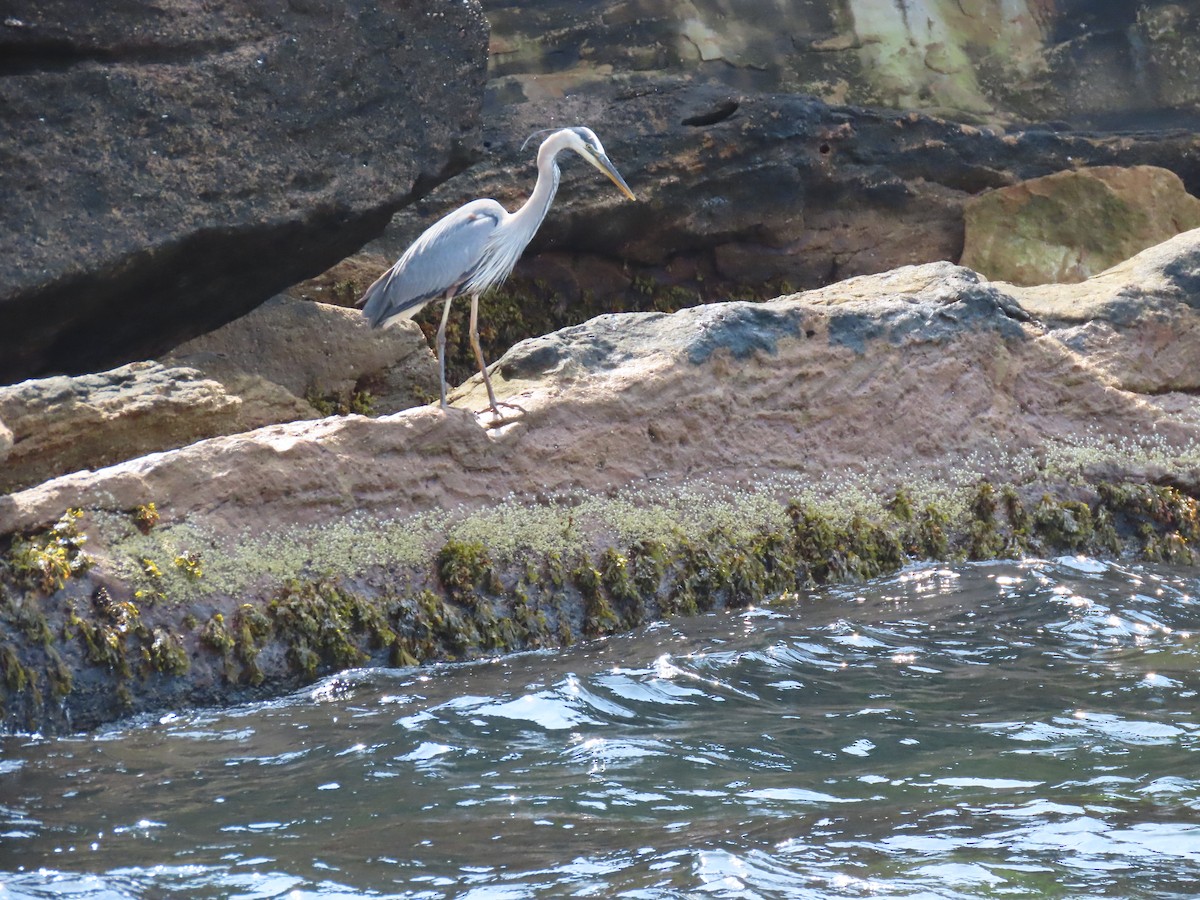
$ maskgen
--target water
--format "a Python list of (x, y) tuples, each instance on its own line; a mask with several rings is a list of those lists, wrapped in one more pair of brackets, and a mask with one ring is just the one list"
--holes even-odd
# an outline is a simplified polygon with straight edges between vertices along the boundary
[(717, 614), (652, 626), (633, 636), (484, 664), (348, 673), (281, 702), (221, 712), (186, 713), (75, 738), (9, 737), (0, 742), (0, 898), (523, 898), (530, 897), (727, 898), (1191, 897), (1200, 871), (1199, 605), (1195, 573), (1068, 560), (912, 570), (862, 588), (820, 592), (786, 609)]

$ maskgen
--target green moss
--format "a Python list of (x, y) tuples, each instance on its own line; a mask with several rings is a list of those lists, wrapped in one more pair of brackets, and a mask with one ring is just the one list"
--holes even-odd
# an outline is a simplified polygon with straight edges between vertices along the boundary
[(93, 594), (93, 606), (97, 614), (106, 621), (116, 627), (123, 633), (135, 631), (141, 627), (141, 611), (137, 604), (131, 601), (116, 601), (106, 587), (100, 586)]
[(182, 572), (189, 580), (198, 580), (203, 578), (204, 574), (201, 554), (194, 551), (186, 551), (176, 556), (173, 561), (176, 568)]
[(200, 643), (224, 657), (228, 657), (233, 651), (236, 645), (235, 638), (226, 626), (223, 614), (215, 613), (206, 623), (200, 634)]
[[(361, 600), (329, 582), (305, 583), (291, 582), (285, 586), (271, 603), (269, 609), (279, 637), (285, 642), (289, 659), (307, 678), (315, 675), (319, 666), (326, 665), (341, 669), (366, 662), (367, 656), (358, 646), (356, 626), (361, 624)], [(395, 639), (393, 634), (387, 643)]]
[(69, 509), (52, 527), (43, 532), (13, 537), (5, 566), (17, 584), (30, 589), (39, 589), (47, 594), (61, 589), (70, 578), (86, 571), (91, 565), (91, 559), (82, 549), (88, 538), (79, 527), (83, 514), (81, 509)]
[(53, 635), (38, 598), (33, 593), (11, 596), (5, 591), (5, 601), (3, 609), (3, 619), (20, 633), (28, 643), (49, 647), (53, 641)]
[(727, 587), (726, 605), (732, 608), (743, 608), (767, 599), (767, 583), (766, 570), (758, 553), (735, 546), (730, 546), (723, 561), (722, 569)]
[(860, 514), (856, 514), (849, 524), (849, 546), (852, 556), (850, 569), (864, 580), (897, 570), (907, 561), (902, 541), (896, 532), (877, 522), (869, 520)]
[(634, 579), (628, 559), (613, 548), (608, 548), (601, 555), (598, 569), (602, 587), (609, 600), (610, 609), (618, 611), (621, 627), (628, 629), (641, 624), (645, 617), (646, 607), (645, 598)]
[(373, 414), (375, 399), (368, 390), (354, 390), (343, 396), (333, 393), (322, 393), (317, 387), (311, 387), (305, 392), (304, 399), (321, 417), (354, 414), (369, 416)]
[(1195, 547), (1200, 539), (1200, 502), (1177, 488), (1169, 486), (1118, 484), (1105, 483), (1097, 486), (1102, 503), (1110, 518), (1099, 527), (1110, 527), (1113, 534), (1104, 533), (1109, 546), (1120, 531), (1131, 534), (1138, 543), (1141, 555), (1148, 560), (1182, 564), (1194, 564), (1197, 560)]
[(477, 597), (471, 609), (475, 630), (478, 635), (478, 645), (481, 649), (489, 651), (505, 651), (515, 649), (521, 645), (513, 620), (508, 616), (498, 616), (491, 602), (481, 597)]
[(544, 566), (545, 580), (551, 588), (561, 590), (566, 584), (568, 573), (561, 554), (558, 550), (551, 550), (546, 553)]
[(698, 292), (680, 285), (661, 286), (652, 296), (652, 308), (656, 311), (670, 313), (702, 303), (703, 299)]
[(1052, 549), (1080, 552), (1089, 546), (1094, 531), (1092, 510), (1089, 505), (1080, 501), (1067, 501), (1057, 502), (1048, 495), (1044, 495), (1032, 515), (1032, 530), (1034, 535)]
[(233, 628), (236, 654), (243, 666), (239, 679), (255, 686), (261, 684), (265, 677), (257, 662), (257, 657), (274, 630), (271, 621), (262, 611), (252, 604), (241, 604), (237, 611)]
[(557, 635), (558, 645), (563, 648), (571, 647), (575, 642), (576, 635), (568, 618), (561, 614), (558, 618)]
[(659, 285), (654, 278), (644, 275), (635, 275), (631, 281), (631, 287), (638, 293), (648, 297), (654, 295)]
[(32, 676), (28, 669), (22, 665), (19, 654), (13, 644), (6, 642), (0, 648), (0, 676), (2, 676), (4, 685), (9, 693), (23, 693), (32, 685)]
[(511, 603), (511, 615), (521, 640), (526, 647), (539, 648), (546, 646), (551, 635), (545, 612), (537, 607), (529, 595), (526, 583), (521, 581), (514, 587)]
[(474, 596), (485, 586), (495, 592), (497, 588), (494, 568), (486, 548), (478, 541), (449, 540), (443, 546), (437, 556), (438, 575), (442, 584), (452, 597), (464, 599)]
[(668, 549), (663, 541), (652, 539), (640, 539), (633, 542), (628, 552), (628, 563), (636, 590), (643, 598), (657, 596), (660, 591), (667, 567)]
[(902, 522), (911, 522), (914, 517), (912, 497), (908, 491), (902, 488), (897, 490), (887, 505), (888, 509), (896, 519)]
[(181, 636), (156, 626), (152, 631), (150, 643), (142, 648), (143, 661), (150, 671), (176, 676), (186, 675), (190, 669), (190, 661)]
[(715, 607), (719, 592), (725, 581), (721, 558), (705, 540), (694, 541), (681, 536), (676, 566), (676, 585), (664, 606), (664, 615), (692, 615)]
[(935, 505), (927, 505), (918, 520), (918, 546), (920, 554), (930, 559), (945, 560), (950, 556), (950, 546), (947, 531), (949, 524), (949, 517)]
[(583, 563), (572, 571), (572, 582), (580, 593), (584, 610), (583, 633), (590, 638), (613, 633), (618, 629), (620, 622), (604, 593), (601, 572), (589, 563)]
[(147, 535), (160, 522), (160, 515), (154, 502), (151, 502), (135, 508), (132, 514), (133, 521), (138, 530)]
[(142, 630), (140, 612), (134, 603), (114, 601), (106, 588), (100, 587), (93, 596), (93, 604), (98, 618), (93, 621), (80, 616), (77, 609), (72, 605), (68, 610), (64, 626), (64, 639), (69, 639), (77, 635), (83, 642), (86, 660), (90, 663), (107, 669), (121, 679), (129, 678), (132, 674), (127, 652), (128, 637)]
[(52, 698), (57, 702), (64, 700), (71, 692), (73, 688), (73, 673), (56, 649), (52, 647), (46, 649), (47, 655), (47, 674)]
[(1006, 542), (998, 530), (997, 515), (997, 502), (994, 489), (990, 483), (984, 482), (979, 485), (971, 504), (968, 531), (969, 545), (967, 551), (968, 558), (974, 560), (994, 559), (1003, 552)]
[(160, 587), (163, 577), (163, 572), (156, 562), (147, 556), (140, 559), (142, 573), (148, 581), (147, 586), (136, 589), (134, 595), (136, 600), (148, 603), (165, 602), (167, 597)]
[(464, 617), (458, 609), (444, 601), (442, 597), (430, 590), (424, 590), (417, 593), (415, 597), (400, 603), (398, 630), (402, 638), (415, 648), (418, 659), (431, 659), (445, 656), (451, 658), (479, 645), (479, 635), (473, 623)]
[(366, 416), (371, 416), (374, 412), (374, 398), (369, 391), (353, 391), (348, 404), (348, 413)]
[(767, 595), (772, 597), (787, 593), (791, 594), (797, 591), (800, 586), (799, 578), (801, 567), (795, 555), (795, 549), (790, 532), (786, 530), (773, 530), (761, 534), (752, 541), (751, 551), (755, 557), (761, 561), (763, 572), (762, 590)]

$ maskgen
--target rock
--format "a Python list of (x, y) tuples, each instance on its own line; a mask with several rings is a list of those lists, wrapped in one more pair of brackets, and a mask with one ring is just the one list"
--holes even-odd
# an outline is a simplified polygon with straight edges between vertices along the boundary
[(716, 0), (655, 0), (632, 5), (622, 0), (586, 4), (516, 0), (483, 0), (492, 27), (489, 93), (492, 104), (557, 99), (624, 76), (680, 76), (722, 83), (740, 93), (805, 93), (832, 103), (924, 110), (956, 119), (980, 122), (1065, 121), (1077, 127), (1131, 127), (1193, 123), (1200, 89), (1200, 9), (1168, 0), (1099, 5), (1078, 0), (1018, 0), (1004, 5), (982, 2), (908, 4), (858, 0), (790, 4), (753, 0), (732, 7)]
[[(698, 0), (586, 4), (483, 0), (492, 27), (484, 158), (473, 170), (399, 215), (371, 251), (391, 261), (439, 215), (477, 197), (495, 197), (512, 209), (525, 199), (533, 181), (533, 152), (519, 149), (526, 135), (548, 126), (582, 123), (594, 127), (642, 200), (628, 209), (602, 180), (568, 161), (555, 207), (503, 293), (485, 301), (481, 325), (485, 355), (492, 360), (518, 340), (581, 322), (601, 312), (678, 309), (701, 302), (769, 297), (914, 263), (959, 259), (963, 249), (963, 205), (975, 193), (1079, 166), (1154, 164), (1175, 171), (1193, 193), (1200, 193), (1197, 114), (1200, 12), (1157, 0), (1101, 8), (1074, 0), (1024, 0), (1002, 7), (980, 2), (911, 4), (848, 0), (782, 5), (752, 0), (731, 13), (727, 4)], [(467, 378), (475, 365), (463, 329), (451, 318), (448, 355), (451, 378)], [(921, 110), (949, 121), (862, 109), (848, 103)], [(436, 327), (429, 310), (419, 320), (428, 333)]]
[(1200, 226), (1200, 200), (1188, 194), (1177, 174), (1155, 166), (1118, 167), (1100, 166), (1066, 171), (990, 191), (971, 198), (965, 205), (965, 245), (960, 263), (991, 278), (1025, 286), (1053, 282), (1079, 282), (1181, 232)]
[[(534, 150), (519, 148), (525, 136), (551, 122), (582, 122), (594, 125), (611, 157), (639, 196), (635, 204), (623, 199), (606, 180), (575, 158), (563, 159), (563, 183), (543, 226), (523, 256), (506, 291), (483, 299), (480, 316), (485, 355), (493, 360), (520, 339), (579, 322), (604, 311), (667, 310), (727, 299), (761, 299), (906, 265), (959, 258), (963, 249), (963, 209), (972, 195), (1078, 166), (1154, 165), (1174, 170), (1191, 190), (1200, 192), (1200, 137), (1190, 133), (1107, 136), (1036, 130), (1008, 133), (916, 115), (828, 105), (808, 97), (732, 93), (718, 86), (658, 81), (645, 86), (645, 92), (609, 86), (552, 102), (530, 102), (498, 108), (488, 127), (489, 152), (479, 164), (396, 216), (382, 239), (371, 246), (379, 271), (440, 215), (476, 197), (494, 197), (512, 210), (525, 200), (534, 180)], [(475, 368), (462, 329), (448, 340), (457, 361), (450, 370), (464, 378)], [(437, 310), (428, 310), (417, 320), (432, 328)], [(714, 120), (701, 114), (723, 110), (729, 113)]]
[(7, 458), (13, 446), (13, 436), (11, 430), (0, 420), (0, 462), (4, 462)]
[[(916, 557), (1098, 553), (1195, 563), (1200, 533), (1200, 405), (1178, 379), (1191, 358), (1200, 299), (1200, 229), (1175, 238), (1081, 285), (1016, 288), (946, 262), (907, 267), (761, 303), (729, 302), (675, 312), (610, 315), (520, 344), (496, 363), (493, 380), (507, 417), (493, 422), (478, 376), (451, 397), (457, 408), (425, 407), (375, 419), (355, 415), (271, 426), (68, 476), (0, 498), (0, 532), (13, 540), (0, 572), (26, 623), (6, 640), (33, 689), (5, 692), (7, 721), (26, 727), (85, 727), (136, 710), (230, 701), (293, 687), (347, 664), (400, 664), (558, 644), (634, 626), (648, 618), (763, 601), (826, 579), (872, 577)], [(1128, 384), (1120, 372), (1170, 347), (1170, 333), (1183, 333), (1183, 350)], [(67, 683), (30, 634), (45, 634), (71, 677), (60, 705), (36, 701)], [(1088, 342), (1098, 334), (1106, 356), (1098, 363)]]
[(165, 367), (157, 363), (139, 362), (94, 375), (30, 380), (0, 389), (0, 418), (12, 431), (14, 444), (0, 472), (0, 492), (30, 486), (52, 477), (82, 469), (92, 469), (148, 453), (179, 447), (200, 438), (239, 430), (242, 401), (193, 369)]
[(1200, 297), (1200, 230), (1192, 230), (1155, 246), (1079, 284), (1008, 288), (1026, 310), (1055, 329), (1051, 333), (1091, 366), (1109, 375), (1122, 390), (1141, 395), (1161, 406), (1169, 403), (1177, 414), (1196, 413), (1195, 397), (1200, 394), (1200, 375), (1194, 361), (1200, 357), (1200, 325), (1193, 314)]
[[(165, 364), (196, 367), (247, 402), (249, 385), (258, 380), (278, 388), (295, 400), (305, 399), (328, 411), (356, 411), (385, 414), (427, 403), (438, 395), (436, 361), (418, 326), (408, 321), (385, 329), (372, 329), (358, 310), (280, 296), (213, 332), (183, 344), (163, 358)], [(268, 407), (260, 414), (242, 413), (247, 429), (308, 416), (280, 415)]]
[(229, 2), (212, 9), (177, 0), (87, 6), (18, 0), (6, 4), (0, 31), (3, 55), (0, 103), (6, 111), (0, 149), (0, 313), (7, 326), (0, 340), (0, 384), (45, 374), (87, 372), (153, 356), (243, 314), (290, 284), (319, 273), (378, 234), (394, 211), (464, 166), (475, 150), (486, 56), (486, 24), (476, 3), (394, 2), (349, 5), (331, 0)]
[(516, 270), (525, 273), (540, 254), (585, 255), (630, 265), (633, 272), (669, 283), (665, 269), (681, 256), (695, 259), (705, 278), (697, 285), (707, 301), (722, 299), (720, 291), (781, 278), (806, 287), (936, 259), (958, 260), (963, 248), (963, 207), (971, 196), (1078, 166), (1153, 165), (1173, 170), (1188, 188), (1200, 191), (1200, 137), (1194, 134), (1103, 136), (1034, 130), (1007, 133), (911, 114), (828, 105), (808, 97), (741, 95), (729, 115), (705, 126), (683, 124), (695, 113), (719, 108), (732, 99), (729, 91), (709, 85), (657, 82), (645, 94), (599, 89), (550, 104), (532, 102), (499, 109), (487, 132), (491, 146), (481, 163), (394, 217), (384, 239), (372, 246), (383, 258), (394, 259), (421, 230), (443, 213), (477, 197), (493, 197), (511, 209), (525, 200), (535, 179), (534, 150), (520, 148), (525, 136), (553, 121), (589, 123), (596, 129), (610, 155), (638, 195), (638, 203), (627, 202), (604, 179), (572, 158), (563, 158), (563, 181), (550, 213)]
[(437, 366), (420, 330), (412, 322), (376, 331), (354, 310), (278, 296), (245, 316), (209, 334), (183, 344), (157, 362), (135, 363), (95, 375), (30, 380), (0, 389), (0, 421), (11, 423), (16, 443), (0, 474), (0, 491), (11, 491), (80, 469), (94, 469), (153, 452), (174, 449), (203, 438), (243, 432), (272, 424), (317, 418), (337, 412), (384, 413), (423, 404), (437, 395)]

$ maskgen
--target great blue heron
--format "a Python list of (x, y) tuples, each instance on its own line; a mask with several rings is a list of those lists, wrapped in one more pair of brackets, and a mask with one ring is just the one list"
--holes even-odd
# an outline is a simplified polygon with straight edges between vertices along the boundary
[(537, 178), (532, 194), (518, 210), (510, 214), (494, 199), (481, 199), (470, 202), (434, 223), (406, 250), (397, 262), (368, 288), (358, 304), (375, 328), (413, 315), (429, 302), (443, 297), (444, 305), (436, 341), (443, 410), (447, 407), (445, 373), (445, 330), (452, 300), (463, 293), (471, 297), (469, 337), (495, 415), (500, 414), (482, 353), (477, 329), (479, 296), (506, 279), (542, 222), (558, 189), (560, 173), (555, 157), (570, 148), (610, 178), (628, 199), (637, 199), (609, 159), (598, 137), (586, 126), (560, 129), (545, 139), (537, 152)]

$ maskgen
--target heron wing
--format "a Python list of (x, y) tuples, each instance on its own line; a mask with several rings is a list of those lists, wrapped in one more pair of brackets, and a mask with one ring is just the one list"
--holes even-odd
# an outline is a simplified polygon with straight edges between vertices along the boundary
[(428, 228), (405, 252), (395, 264), (369, 287), (358, 303), (374, 328), (394, 318), (411, 316), (429, 301), (459, 289), (480, 264), (491, 236), (507, 213), (500, 204), (492, 200), (477, 200), (457, 209)]

